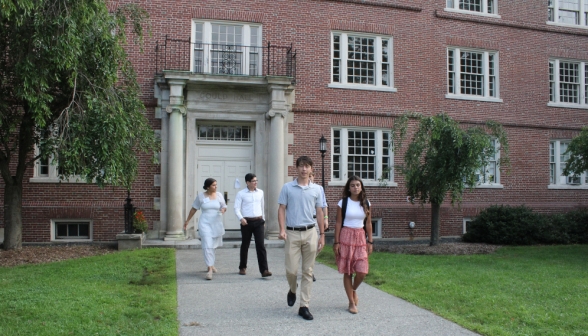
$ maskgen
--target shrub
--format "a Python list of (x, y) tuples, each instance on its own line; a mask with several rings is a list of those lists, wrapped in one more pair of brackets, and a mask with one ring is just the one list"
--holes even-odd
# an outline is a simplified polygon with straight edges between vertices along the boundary
[(144, 216), (143, 211), (139, 210), (138, 210), (134, 212), (133, 223), (133, 227), (136, 233), (140, 233), (147, 232), (148, 227), (147, 222)]
[(588, 243), (588, 209), (576, 210), (563, 214), (546, 215), (535, 213), (529, 208), (524, 206), (513, 207), (495, 205), (484, 210), (472, 222), (468, 228), (468, 232), (462, 237), (465, 242), (481, 242), (493, 244), (510, 245), (555, 244), (572, 244), (577, 243), (584, 244)]

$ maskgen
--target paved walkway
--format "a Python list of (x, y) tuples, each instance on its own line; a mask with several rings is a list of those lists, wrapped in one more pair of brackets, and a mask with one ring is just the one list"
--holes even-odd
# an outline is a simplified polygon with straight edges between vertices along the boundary
[(257, 269), (256, 252), (250, 247), (247, 276), (238, 275), (239, 248), (223, 248), (216, 251), (216, 267), (218, 271), (210, 282), (205, 280), (206, 270), (201, 249), (176, 249), (178, 297), (178, 316), (180, 323), (180, 335), (372, 335), (472, 335), (476, 334), (438, 316), (363, 283), (358, 290), (359, 304), (359, 314), (354, 315), (347, 312), (347, 299), (344, 292), (341, 276), (337, 271), (318, 263), (314, 266), (317, 281), (313, 285), (310, 310), (314, 317), (314, 321), (306, 321), (297, 315), (300, 297), (298, 291), (296, 304), (291, 308), (285, 303), (288, 290), (284, 265), (284, 250), (280, 248), (268, 248), (268, 264), (274, 276), (262, 279)]

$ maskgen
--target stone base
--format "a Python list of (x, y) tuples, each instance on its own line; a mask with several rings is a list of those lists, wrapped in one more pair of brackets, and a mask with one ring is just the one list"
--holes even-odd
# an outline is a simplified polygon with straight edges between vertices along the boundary
[(180, 234), (178, 235), (167, 235), (162, 239), (165, 241), (180, 241), (185, 240), (187, 239), (185, 235), (184, 234)]
[(121, 233), (117, 234), (116, 238), (118, 242), (118, 250), (124, 250), (141, 249), (143, 242), (145, 239), (145, 233), (131, 234)]

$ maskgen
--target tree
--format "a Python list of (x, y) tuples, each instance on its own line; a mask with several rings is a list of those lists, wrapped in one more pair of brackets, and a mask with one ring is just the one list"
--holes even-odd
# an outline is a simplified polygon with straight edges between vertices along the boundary
[(583, 127), (581, 132), (577, 137), (573, 138), (564, 154), (571, 156), (566, 163), (563, 174), (567, 176), (574, 174), (575, 175), (579, 175), (584, 172), (588, 170), (588, 127)]
[(4, 195), (5, 249), (21, 248), (22, 235), (22, 202), (23, 178), (27, 169), (33, 166), (36, 160), (50, 158), (58, 165), (61, 178), (77, 174), (87, 181), (103, 186), (107, 184), (129, 187), (137, 174), (138, 160), (137, 151), (150, 152), (157, 149), (154, 133), (143, 113), (145, 109), (140, 98), (140, 90), (135, 73), (126, 53), (127, 33), (133, 34), (135, 43), (142, 44), (142, 26), (147, 18), (146, 12), (134, 4), (122, 6), (110, 13), (104, 0), (0, 0), (0, 145), (0, 172), (5, 185)]
[(440, 206), (449, 193), (452, 205), (461, 202), (464, 189), (468, 187), (473, 188), (477, 182), (477, 172), (488, 164), (488, 157), (494, 154), (495, 148), (492, 144), (492, 138), (497, 139), (501, 147), (503, 154), (500, 158), (499, 165), (508, 165), (508, 143), (505, 131), (500, 124), (490, 121), (486, 122), (485, 127), (476, 127), (462, 128), (459, 123), (444, 114), (427, 117), (417, 114), (406, 114), (396, 120), (393, 129), (394, 149), (396, 153), (402, 146), (402, 142), (406, 137), (409, 120), (415, 118), (418, 122), (418, 127), (404, 155), (404, 164), (397, 167), (404, 176), (408, 195), (412, 202), (416, 201), (422, 204), (431, 203), (431, 238), (430, 245), (437, 245), (439, 240), (440, 214)]

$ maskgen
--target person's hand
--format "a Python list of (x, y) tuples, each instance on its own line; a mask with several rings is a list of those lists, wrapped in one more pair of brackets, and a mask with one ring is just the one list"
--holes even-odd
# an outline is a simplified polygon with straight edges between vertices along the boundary
[(336, 257), (337, 256), (339, 255), (340, 244), (334, 244), (333, 246), (333, 250)]
[(323, 233), (322, 235), (320, 235), (318, 246), (318, 250), (317, 253), (319, 253), (323, 248), (325, 244), (325, 238)]
[(367, 246), (368, 245), (367, 247), (368, 255), (372, 254), (373, 250), (373, 244), (369, 244), (368, 242)]
[(186, 219), (184, 226), (184, 230), (186, 230), (189, 223), (188, 219), (187, 221)]
[(244, 218), (243, 217), (240, 221), (241, 225), (245, 226), (246, 224), (247, 226), (247, 220)]
[(226, 208), (221, 208), (220, 211), (223, 215), (226, 211), (228, 209)]
[(325, 232), (329, 230), (329, 225), (327, 220), (325, 220), (324, 224), (324, 228)]
[(285, 230), (280, 230), (280, 232), (278, 236), (278, 239), (282, 240), (286, 240), (287, 236)]

